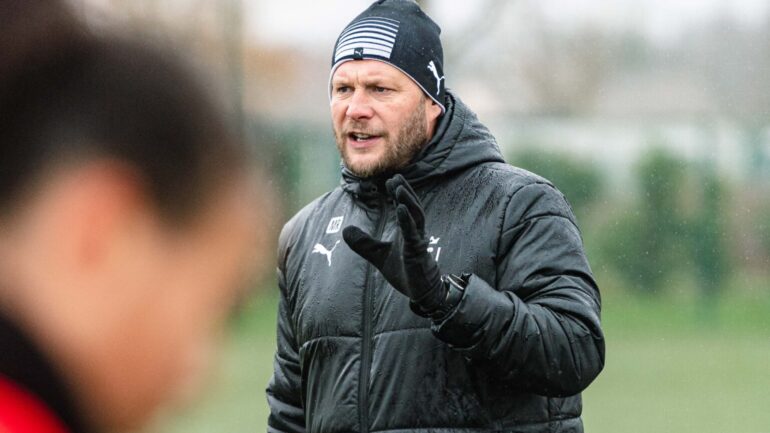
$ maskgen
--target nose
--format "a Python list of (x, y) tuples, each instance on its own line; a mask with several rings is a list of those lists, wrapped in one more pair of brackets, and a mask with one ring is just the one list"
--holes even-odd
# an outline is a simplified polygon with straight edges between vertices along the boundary
[(356, 120), (370, 118), (373, 116), (373, 110), (369, 98), (364, 90), (359, 89), (355, 89), (349, 101), (346, 113), (346, 116)]

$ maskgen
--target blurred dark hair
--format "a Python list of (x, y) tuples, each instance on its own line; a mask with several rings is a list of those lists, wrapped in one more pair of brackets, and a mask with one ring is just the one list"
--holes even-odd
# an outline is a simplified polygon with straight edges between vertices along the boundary
[(57, 164), (94, 158), (111, 158), (126, 164), (137, 172), (155, 203), (164, 216), (179, 219), (190, 214), (204, 198), (205, 193), (242, 166), (243, 150), (230, 133), (220, 111), (186, 64), (172, 53), (148, 42), (123, 36), (89, 33), (60, 2), (41, 0), (0, 0), (0, 211), (7, 211), (22, 199), (27, 189)]

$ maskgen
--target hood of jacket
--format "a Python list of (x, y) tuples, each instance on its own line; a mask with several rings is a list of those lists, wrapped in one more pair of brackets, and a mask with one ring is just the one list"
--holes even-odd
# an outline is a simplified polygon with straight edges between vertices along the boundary
[[(504, 162), (499, 146), (487, 127), (480, 122), (475, 113), (451, 92), (447, 91), (446, 101), (447, 111), (440, 119), (433, 137), (413, 159), (411, 163), (399, 171), (414, 187), (428, 183), (434, 179), (486, 162)], [(396, 173), (391, 173), (363, 179), (355, 174), (342, 164), (342, 186), (345, 191), (363, 199), (372, 198), (382, 191), (385, 180)]]

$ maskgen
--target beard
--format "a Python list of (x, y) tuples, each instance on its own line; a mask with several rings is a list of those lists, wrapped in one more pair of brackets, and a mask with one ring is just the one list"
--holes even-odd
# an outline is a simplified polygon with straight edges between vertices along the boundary
[[(384, 146), (382, 155), (376, 160), (371, 162), (360, 162), (356, 164), (349, 156), (346, 144), (347, 134), (343, 131), (335, 131), (336, 143), (344, 164), (354, 174), (363, 178), (389, 173), (405, 167), (422, 148), (429, 138), (426, 128), (426, 118), (425, 103), (420, 103), (412, 114), (402, 125), (394, 136), (387, 133), (383, 134)], [(366, 123), (353, 120), (344, 129), (350, 129), (366, 130)]]

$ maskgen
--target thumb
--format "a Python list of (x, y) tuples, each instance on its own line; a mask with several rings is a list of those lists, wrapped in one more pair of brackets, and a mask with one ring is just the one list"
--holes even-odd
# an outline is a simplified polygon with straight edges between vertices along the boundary
[(356, 226), (348, 226), (342, 231), (343, 238), (347, 245), (355, 252), (378, 268), (382, 267), (391, 250), (392, 242), (383, 242), (373, 238)]

